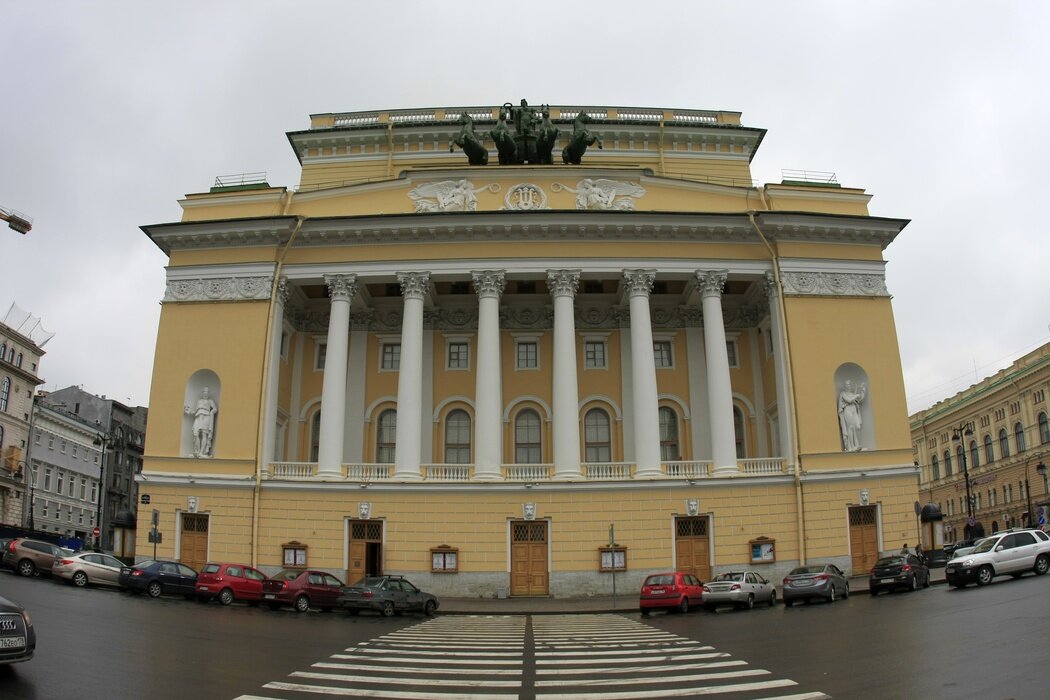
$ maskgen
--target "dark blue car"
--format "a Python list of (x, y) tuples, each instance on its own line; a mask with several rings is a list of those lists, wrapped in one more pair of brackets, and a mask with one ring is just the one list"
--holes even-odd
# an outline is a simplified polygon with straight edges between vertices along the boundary
[(159, 560), (147, 560), (130, 567), (122, 567), (118, 579), (118, 584), (121, 589), (126, 589), (135, 595), (144, 592), (155, 598), (163, 594), (183, 595), (188, 598), (194, 598), (197, 575), (195, 570), (178, 562)]

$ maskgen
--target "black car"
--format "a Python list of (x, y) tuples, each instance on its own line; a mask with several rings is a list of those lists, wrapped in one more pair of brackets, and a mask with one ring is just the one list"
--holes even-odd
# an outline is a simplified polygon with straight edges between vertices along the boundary
[(197, 571), (181, 563), (170, 561), (147, 560), (130, 567), (122, 567), (118, 579), (118, 585), (134, 594), (140, 594), (144, 591), (155, 598), (163, 594), (183, 595), (191, 599), (195, 597), (195, 586), (197, 578)]
[(375, 610), (388, 617), (400, 612), (411, 611), (419, 611), (431, 616), (439, 606), (436, 596), (422, 591), (401, 576), (370, 576), (363, 579), (355, 585), (343, 587), (336, 602), (347, 610), (349, 614), (355, 615), (362, 610)]
[(34, 655), (36, 642), (35, 631), (28, 614), (23, 607), (12, 602), (0, 596), (0, 664), (16, 663), (30, 660)]
[(869, 580), (869, 591), (872, 596), (876, 596), (882, 591), (887, 590), (904, 589), (915, 590), (920, 587), (926, 588), (930, 586), (930, 574), (928, 566), (914, 554), (902, 554), (879, 558), (871, 570)]

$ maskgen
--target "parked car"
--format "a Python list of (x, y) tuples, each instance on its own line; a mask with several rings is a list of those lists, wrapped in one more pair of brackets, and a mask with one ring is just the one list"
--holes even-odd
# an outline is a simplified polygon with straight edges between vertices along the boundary
[(28, 613), (23, 607), (3, 597), (0, 597), (0, 664), (7, 664), (28, 661), (34, 656), (36, 643), (35, 631)]
[(48, 542), (26, 538), (15, 538), (9, 542), (3, 556), (3, 565), (8, 568), (23, 576), (30, 576), (42, 574), (50, 575), (56, 558), (72, 554), (73, 551)]
[(901, 554), (884, 557), (877, 560), (870, 572), (869, 579), (869, 591), (872, 596), (877, 596), (880, 592), (885, 590), (906, 589), (915, 590), (920, 587), (928, 588), (930, 584), (930, 574), (928, 566), (914, 554)]
[(236, 600), (244, 600), (256, 606), (263, 598), (263, 583), (267, 577), (260, 571), (252, 567), (240, 564), (220, 563), (207, 563), (198, 574), (195, 585), (196, 599), (206, 602), (216, 597), (222, 605), (229, 605)]
[(821, 598), (833, 603), (837, 597), (849, 598), (849, 583), (844, 573), (834, 564), (814, 564), (795, 568), (783, 579), (782, 596), (785, 606), (790, 607), (798, 600), (808, 601), (814, 598)]
[(968, 544), (960, 543), (959, 546), (955, 547), (950, 555), (949, 559), (962, 558), (971, 553), (979, 543), (988, 538), (980, 538), (973, 540), (967, 540)]
[(1028, 571), (1032, 571), (1037, 575), (1044, 575), (1050, 568), (1050, 536), (1041, 530), (1025, 529), (1012, 529), (997, 533), (983, 540), (968, 554), (951, 559), (944, 569), (949, 586), (962, 587), (974, 582), (982, 586), (991, 582), (996, 576), (1009, 575), (1018, 578)]
[(654, 574), (649, 575), (644, 581), (640, 592), (639, 605), (641, 614), (645, 616), (654, 610), (676, 610), (683, 613), (688, 612), (691, 606), (698, 606), (702, 603), (703, 583), (694, 574), (679, 571)]
[(703, 585), (702, 601), (706, 610), (714, 610), (721, 604), (732, 604), (736, 607), (752, 609), (756, 602), (765, 602), (771, 607), (775, 605), (777, 596), (775, 587), (759, 573), (751, 571), (722, 573)]
[(311, 606), (327, 611), (335, 607), (343, 586), (342, 582), (334, 576), (323, 571), (286, 569), (263, 581), (263, 599), (271, 608), (276, 610), (283, 605), (291, 605), (299, 612), (307, 612)]
[(437, 610), (439, 602), (436, 596), (422, 591), (402, 576), (367, 576), (355, 585), (343, 587), (336, 603), (347, 610), (349, 614), (355, 615), (364, 610), (375, 610), (388, 617), (398, 613), (410, 611), (419, 611), (429, 616)]
[(147, 560), (129, 567), (122, 567), (118, 580), (119, 585), (134, 594), (140, 594), (145, 591), (149, 596), (155, 598), (165, 594), (178, 594), (190, 598), (194, 597), (197, 572), (190, 567), (177, 562), (160, 560)]
[(118, 586), (119, 575), (124, 563), (112, 556), (103, 553), (87, 552), (81, 552), (59, 557), (52, 568), (53, 576), (82, 588), (90, 584), (98, 584), (110, 586)]

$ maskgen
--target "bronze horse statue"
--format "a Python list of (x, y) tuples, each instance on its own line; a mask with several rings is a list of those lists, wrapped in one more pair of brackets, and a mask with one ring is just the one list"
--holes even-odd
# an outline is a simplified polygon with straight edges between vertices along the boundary
[(507, 119), (508, 115), (506, 111), (501, 109), (497, 125), (489, 134), (496, 146), (500, 165), (517, 164), (517, 148), (514, 138), (511, 134), (507, 126)]
[(473, 120), (465, 111), (459, 118), (461, 129), (450, 145), (449, 152), (453, 151), (453, 144), (460, 147), (467, 156), (469, 165), (488, 165), (488, 150), (475, 134)]
[(603, 144), (599, 135), (591, 133), (586, 125), (592, 122), (590, 118), (585, 112), (580, 112), (574, 121), (573, 132), (568, 144), (562, 151), (563, 164), (579, 165), (588, 146), (598, 143), (598, 149), (603, 149)]
[(550, 113), (549, 106), (545, 105), (542, 110), (542, 120), (537, 135), (537, 150), (538, 162), (541, 164), (552, 164), (552, 149), (558, 137), (559, 132), (558, 128), (554, 126), (550, 118)]

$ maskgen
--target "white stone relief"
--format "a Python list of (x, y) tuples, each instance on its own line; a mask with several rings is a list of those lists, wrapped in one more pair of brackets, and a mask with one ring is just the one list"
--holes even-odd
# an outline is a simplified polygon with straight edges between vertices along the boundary
[(533, 501), (528, 503), (523, 503), (522, 508), (523, 518), (530, 521), (535, 520), (536, 516), (536, 505)]
[(365, 520), (370, 519), (371, 511), (371, 502), (359, 502), (359, 518)]
[(687, 515), (690, 516), (697, 516), (699, 513), (699, 499), (687, 499), (686, 507)]
[(509, 189), (505, 197), (505, 210), (539, 210), (548, 209), (546, 193), (539, 186), (529, 183), (523, 183), (514, 186)]
[(792, 295), (874, 296), (885, 297), (891, 296), (886, 287), (885, 276), (874, 274), (809, 272), (785, 272), (781, 277), (784, 294)]
[(408, 196), (415, 204), (415, 212), (419, 213), (452, 211), (461, 212), (469, 212), (476, 211), (477, 205), (476, 194), (483, 191), (498, 192), (500, 188), (499, 184), (492, 183), (476, 189), (471, 181), (464, 179), (443, 181), (419, 185), (408, 192)]
[(252, 300), (268, 300), (271, 294), (272, 276), (252, 276), (248, 277), (232, 277), (167, 280), (163, 302), (233, 301)]
[(553, 183), (551, 189), (556, 192), (563, 189), (576, 194), (576, 210), (626, 210), (630, 211), (635, 209), (634, 199), (644, 196), (647, 192), (640, 186), (632, 183), (606, 179), (597, 179), (585, 178), (577, 183), (575, 188), (558, 183)]

